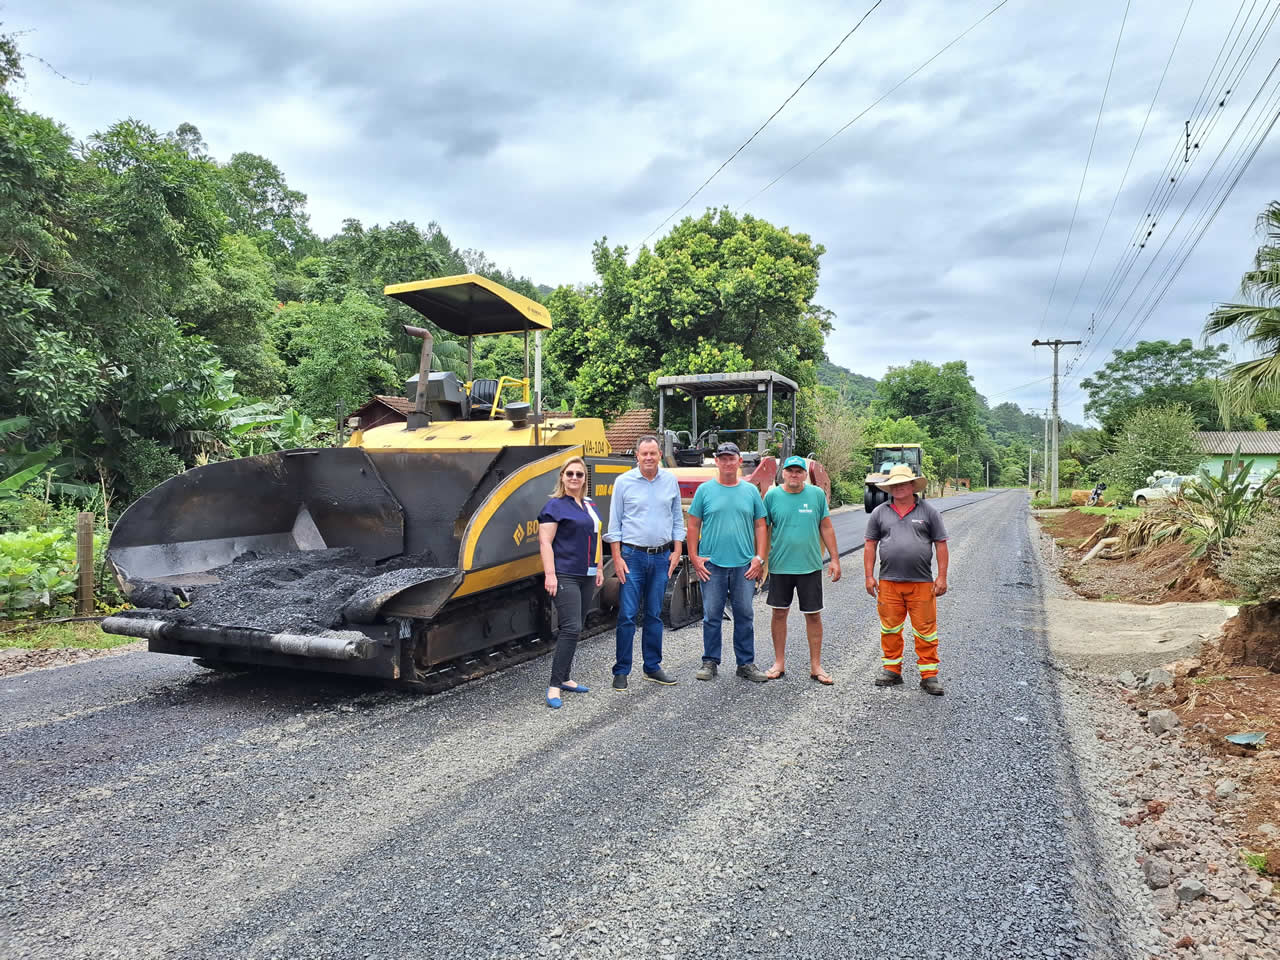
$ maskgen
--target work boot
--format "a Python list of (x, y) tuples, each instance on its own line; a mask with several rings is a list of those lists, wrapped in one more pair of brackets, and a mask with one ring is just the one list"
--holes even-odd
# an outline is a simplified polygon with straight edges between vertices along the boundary
[(626, 691), (628, 688), (628, 677), (623, 674), (617, 674), (613, 676), (612, 685), (612, 689), (616, 691)]
[(886, 687), (903, 684), (903, 680), (900, 674), (883, 667), (873, 682), (876, 687)]
[(716, 677), (718, 673), (718, 665), (715, 661), (708, 659), (703, 659), (701, 668), (695, 673), (696, 679), (708, 681)]
[(675, 685), (677, 681), (669, 675), (660, 667), (653, 671), (644, 670), (643, 674), (645, 678), (656, 683), (664, 685)]
[(767, 682), (769, 678), (764, 672), (760, 671), (754, 663), (749, 663), (738, 666), (736, 672), (737, 676), (748, 680), (752, 682), (762, 683)]
[(944, 696), (944, 691), (942, 685), (936, 676), (929, 676), (921, 679), (920, 686), (923, 691), (933, 696)]

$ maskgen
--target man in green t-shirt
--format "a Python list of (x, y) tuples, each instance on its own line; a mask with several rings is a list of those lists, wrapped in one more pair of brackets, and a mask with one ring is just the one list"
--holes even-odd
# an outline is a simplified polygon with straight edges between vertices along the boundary
[(771, 680), (785, 676), (785, 648), (788, 616), (794, 595), (798, 595), (800, 610), (804, 617), (810, 657), (810, 674), (812, 679), (827, 686), (834, 682), (821, 665), (822, 625), (822, 552), (824, 545), (830, 557), (829, 572), (833, 583), (841, 578), (841, 569), (836, 541), (825, 494), (819, 487), (806, 483), (807, 465), (803, 457), (791, 456), (784, 461), (782, 468), (783, 484), (769, 489), (763, 500), (770, 530), (768, 606), (772, 607), (771, 630), (775, 656), (774, 665), (765, 673)]
[(733, 645), (738, 677), (760, 684), (768, 679), (754, 662), (754, 620), (752, 601), (757, 583), (762, 575), (766, 540), (764, 507), (758, 488), (740, 477), (741, 460), (739, 448), (734, 443), (724, 442), (716, 450), (717, 477), (698, 486), (689, 509), (686, 533), (689, 561), (702, 584), (703, 606), (703, 662), (695, 678), (710, 681), (717, 676), (722, 650), (721, 627), (726, 600), (731, 604), (733, 613)]

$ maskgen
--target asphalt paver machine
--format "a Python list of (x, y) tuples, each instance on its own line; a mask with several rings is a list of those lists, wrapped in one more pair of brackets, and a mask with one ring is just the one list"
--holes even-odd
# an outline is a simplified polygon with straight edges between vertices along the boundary
[[(525, 378), (493, 383), (431, 370), (432, 336), (428, 328), (405, 327), (424, 342), (409, 421), (356, 430), (344, 447), (282, 451), (194, 468), (157, 486), (125, 510), (114, 530), (106, 558), (135, 608), (103, 621), (106, 632), (145, 638), (152, 651), (190, 656), (213, 667), (291, 667), (367, 676), (422, 690), (440, 689), (545, 651), (554, 633), (554, 611), (543, 590), (536, 519), (567, 459), (584, 455), (597, 512), (607, 518), (614, 479), (635, 464), (612, 456), (600, 419), (541, 415), (536, 378), (530, 392), (527, 339), (552, 327), (546, 307), (475, 274), (391, 285), (384, 292), (422, 314), (435, 328), (466, 339), (489, 335), (520, 333), (526, 338)], [(675, 626), (701, 615), (678, 601), (664, 613)], [(601, 591), (593, 621), (612, 622), (608, 591)], [(522, 399), (504, 402), (503, 393), (514, 385)]]

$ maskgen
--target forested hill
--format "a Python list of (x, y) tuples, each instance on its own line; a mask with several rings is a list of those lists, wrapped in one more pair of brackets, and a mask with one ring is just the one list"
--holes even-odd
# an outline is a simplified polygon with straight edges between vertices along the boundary
[(869, 409), (876, 395), (877, 380), (851, 371), (826, 359), (820, 361), (817, 367), (817, 378), (819, 383), (834, 388), (847, 403), (856, 410), (863, 411)]

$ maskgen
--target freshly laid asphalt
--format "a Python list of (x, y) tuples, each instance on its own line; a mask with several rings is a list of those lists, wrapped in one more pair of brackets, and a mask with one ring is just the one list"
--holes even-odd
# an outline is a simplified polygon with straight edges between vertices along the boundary
[[(435, 697), (416, 697), (320, 676), (208, 673), (185, 660), (140, 652), (0, 680), (0, 954), (6, 958), (797, 957), (815, 958), (1122, 957), (1094, 871), (1098, 851), (1079, 827), (1079, 801), (1044, 639), (1042, 594), (1027, 529), (1024, 493), (944, 500), (951, 539), (950, 593), (938, 603), (945, 698), (926, 697), (913, 681), (889, 690), (870, 686), (879, 661), (877, 618), (853, 556), (840, 583), (826, 585), (826, 665), (837, 681), (829, 689), (809, 681), (801, 626), (793, 615), (787, 678), (758, 686), (733, 677), (731, 667), (710, 684), (693, 680), (701, 649), (699, 625), (667, 636), (664, 664), (681, 682), (666, 688), (634, 676), (626, 694), (609, 690), (612, 636), (584, 641), (573, 673), (593, 689), (552, 712), (542, 704), (549, 660), (531, 662)], [(769, 665), (768, 611), (757, 601), (757, 660)]]

